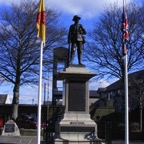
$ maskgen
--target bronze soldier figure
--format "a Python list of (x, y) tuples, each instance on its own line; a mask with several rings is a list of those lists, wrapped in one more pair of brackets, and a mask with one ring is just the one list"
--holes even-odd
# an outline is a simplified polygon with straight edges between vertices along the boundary
[(85, 36), (86, 32), (82, 25), (78, 23), (80, 22), (79, 21), (81, 18), (77, 15), (75, 15), (72, 20), (74, 21), (74, 24), (71, 25), (69, 29), (68, 38), (68, 44), (70, 45), (71, 42), (71, 46), (70, 59), (70, 63), (68, 64), (72, 64), (76, 50), (77, 47), (78, 60), (78, 64), (81, 65), (82, 65), (81, 61), (82, 57), (83, 44), (85, 43), (84, 34)]

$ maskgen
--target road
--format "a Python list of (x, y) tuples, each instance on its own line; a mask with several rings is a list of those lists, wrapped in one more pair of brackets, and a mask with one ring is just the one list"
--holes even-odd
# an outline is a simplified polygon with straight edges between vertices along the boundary
[[(35, 136), (21, 136), (17, 137), (7, 136), (0, 136), (0, 144), (37, 144), (37, 137)], [(120, 140), (118, 141), (112, 141), (112, 143), (110, 144), (125, 144), (125, 141), (124, 140)], [(144, 141), (130, 141), (130, 143), (128, 144), (144, 144)], [(41, 144), (45, 144), (47, 143), (43, 141), (42, 136), (41, 138)], [(104, 142), (102, 143), (104, 144)]]
[[(7, 136), (0, 136), (0, 144), (36, 144), (37, 142), (37, 137), (35, 136), (21, 136), (17, 137)], [(45, 144), (45, 143), (42, 139), (41, 144)]]

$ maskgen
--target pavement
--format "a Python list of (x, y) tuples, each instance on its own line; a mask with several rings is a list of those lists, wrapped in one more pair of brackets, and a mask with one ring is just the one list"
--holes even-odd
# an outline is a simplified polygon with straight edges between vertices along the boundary
[[(129, 144), (144, 144), (144, 141), (129, 141)], [(112, 144), (126, 144), (124, 140), (123, 141), (121, 140), (117, 141), (112, 141)]]
[[(11, 136), (0, 136), (0, 144), (37, 144), (37, 137), (35, 136), (13, 136), (15, 137)], [(42, 140), (41, 140), (41, 144), (47, 144)]]
[[(9, 136), (0, 136), (0, 144), (37, 144), (37, 137), (35, 136), (19, 136), (15, 137)], [(119, 140), (115, 141), (111, 141), (113, 142), (109, 144), (125, 144), (125, 141), (123, 140)], [(144, 141), (130, 141), (129, 144), (144, 144)], [(41, 139), (41, 144), (49, 144), (44, 141), (43, 140), (42, 136)]]

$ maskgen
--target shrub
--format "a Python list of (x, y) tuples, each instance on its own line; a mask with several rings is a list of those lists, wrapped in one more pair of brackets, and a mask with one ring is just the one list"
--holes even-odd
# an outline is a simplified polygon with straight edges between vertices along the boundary
[(130, 130), (133, 131), (139, 131), (139, 123), (135, 122), (134, 122), (130, 124)]

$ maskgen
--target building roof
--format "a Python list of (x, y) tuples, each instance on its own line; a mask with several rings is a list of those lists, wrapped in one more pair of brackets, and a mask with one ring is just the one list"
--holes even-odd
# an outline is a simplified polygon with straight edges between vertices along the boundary
[(10, 98), (8, 94), (0, 94), (0, 104), (11, 104)]
[(118, 89), (122, 89), (124, 86), (122, 80), (119, 80), (115, 82), (108, 86), (107, 86), (105, 91), (110, 91)]
[(98, 88), (97, 92), (100, 93), (105, 91), (107, 89), (105, 88)]
[(99, 95), (97, 91), (95, 90), (90, 90), (89, 93), (89, 97), (92, 98), (99, 98)]
[(0, 104), (5, 104), (7, 99), (7, 94), (0, 94)]
[[(143, 80), (144, 80), (144, 70), (140, 70), (142, 71), (133, 72), (135, 73), (130, 73), (128, 76), (128, 80), (129, 82), (128, 81), (129, 85), (133, 80), (140, 80), (138, 81)], [(108, 86), (107, 86), (105, 91), (108, 91), (106, 92), (114, 90), (121, 89), (124, 87), (124, 84), (122, 80), (119, 80), (117, 81), (112, 84)]]

